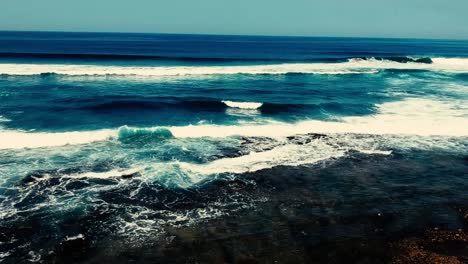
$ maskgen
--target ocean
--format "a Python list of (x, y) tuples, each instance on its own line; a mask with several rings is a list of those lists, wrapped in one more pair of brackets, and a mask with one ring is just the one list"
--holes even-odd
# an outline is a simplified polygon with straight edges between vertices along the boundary
[(0, 32), (0, 263), (108, 263), (299, 263), (303, 262), (334, 263), (385, 263), (405, 260), (415, 248), (424, 247), (422, 255), (467, 260), (468, 191), (468, 41), (403, 39), (191, 35), (155, 34), (31, 32)]

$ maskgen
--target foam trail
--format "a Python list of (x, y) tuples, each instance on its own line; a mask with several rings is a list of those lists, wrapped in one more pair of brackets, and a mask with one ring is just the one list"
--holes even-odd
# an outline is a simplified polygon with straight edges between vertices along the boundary
[(229, 107), (243, 109), (256, 109), (260, 108), (263, 104), (264, 103), (252, 102), (243, 102), (225, 101), (221, 101)]
[(96, 178), (101, 179), (114, 178), (118, 177), (134, 175), (138, 173), (143, 169), (141, 168), (131, 168), (133, 169), (121, 170), (114, 170), (103, 172), (88, 172), (70, 176), (67, 177), (76, 178)]
[(240, 173), (251, 172), (274, 167), (280, 165), (286, 165), (295, 166), (305, 164), (312, 164), (322, 160), (341, 157), (345, 154), (345, 151), (333, 147), (320, 140), (317, 140), (306, 145), (286, 145), (262, 152), (254, 152), (244, 156), (233, 158), (225, 158), (217, 160), (207, 164), (194, 164), (182, 162), (176, 163), (183, 169), (192, 172), (206, 175), (230, 172), (231, 173)]
[[(262, 152), (253, 152), (247, 155), (233, 158), (225, 158), (213, 161), (206, 164), (197, 164), (182, 162), (174, 163), (184, 170), (199, 174), (206, 175), (225, 173), (235, 173), (239, 174), (249, 172), (254, 172), (259, 170), (272, 168), (279, 165), (286, 166), (294, 166), (312, 164), (322, 161), (344, 156), (347, 152), (348, 148), (338, 148), (329, 144), (323, 140), (317, 139), (305, 145), (301, 145), (289, 144), (274, 148), (274, 149)], [(386, 155), (390, 155), (393, 151), (375, 150), (371, 150), (357, 149), (357, 151), (367, 154)]]
[(292, 63), (261, 65), (229, 66), (159, 66), (155, 67), (151, 66), (115, 66), (52, 64), (0, 64), (0, 74), (15, 75), (37, 75), (45, 73), (54, 73), (64, 75), (125, 75), (148, 76), (206, 75), (219, 74), (278, 74), (295, 73), (318, 74), (351, 74), (374, 73), (384, 69), (428, 70), (459, 73), (468, 72), (468, 58), (434, 58), (432, 64), (427, 64), (410, 62), (406, 63), (401, 63), (393, 61), (372, 59), (364, 60), (349, 60), (348, 62), (336, 63)]

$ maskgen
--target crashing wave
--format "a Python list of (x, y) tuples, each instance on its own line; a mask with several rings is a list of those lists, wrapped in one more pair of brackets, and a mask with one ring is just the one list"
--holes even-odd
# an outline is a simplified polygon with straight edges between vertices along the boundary
[[(401, 57), (369, 57), (371, 58), (364, 57), (359, 59), (364, 60), (370, 60), (387, 61), (391, 61), (401, 63), (415, 63), (432, 64), (433, 62), (433, 60), (429, 57), (415, 58), (403, 56), (399, 56)], [(353, 60), (357, 60), (355, 59), (350, 59)]]
[(82, 76), (95, 76), (124, 75), (153, 77), (162, 76), (214, 75), (245, 74), (289, 74), (293, 73), (310, 74), (370, 74), (389, 69), (410, 70), (420, 70), (462, 73), (468, 72), (468, 58), (431, 58), (432, 63), (424, 59), (409, 59), (398, 62), (393, 60), (370, 58), (368, 59), (351, 59), (345, 62), (333, 63), (291, 63), (273, 64), (230, 66), (114, 66), (92, 65), (48, 64), (0, 64), (0, 75), (40, 75), (46, 73), (48, 76), (53, 73), (59, 75)]

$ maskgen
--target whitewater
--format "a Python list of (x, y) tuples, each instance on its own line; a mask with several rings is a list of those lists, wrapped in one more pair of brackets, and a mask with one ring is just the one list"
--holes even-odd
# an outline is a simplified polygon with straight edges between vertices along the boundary
[(424, 63), (410, 62), (404, 63), (387, 60), (382, 60), (370, 58), (368, 59), (350, 59), (346, 62), (334, 63), (292, 63), (232, 66), (228, 65), (222, 66), (127, 66), (72, 64), (20, 64), (0, 63), (0, 74), (7, 75), (31, 75), (52, 74), (76, 76), (97, 75), (123, 75), (146, 76), (175, 76), (198, 75), (209, 75), (256, 74), (286, 74), (293, 73), (316, 74), (370, 74), (379, 72), (381, 70), (391, 69), (406, 70), (419, 70), (436, 71), (452, 73), (464, 73), (468, 72), (468, 59), (464, 58), (432, 58), (432, 63)]

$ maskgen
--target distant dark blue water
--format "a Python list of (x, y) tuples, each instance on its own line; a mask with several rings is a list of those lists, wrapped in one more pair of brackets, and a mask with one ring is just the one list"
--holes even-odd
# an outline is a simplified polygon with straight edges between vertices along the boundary
[[(0, 32), (0, 262), (49, 262), (102, 260), (113, 261), (124, 254), (122, 261), (164, 259), (170, 255), (174, 261), (185, 244), (208, 240), (198, 233), (204, 224), (216, 229), (231, 221), (244, 223), (246, 227), (228, 231), (244, 243), (240, 237), (260, 238), (251, 229), (263, 229), (266, 233), (293, 232), (299, 224), (308, 235), (300, 238), (293, 236), (280, 242), (291, 252), (321, 241), (354, 237), (368, 238), (372, 235), (366, 231), (377, 228), (382, 236), (434, 226), (458, 229), (463, 225), (452, 210), (467, 207), (468, 85), (468, 41), (445, 40), (231, 36), (147, 34), (28, 32)], [(249, 253), (263, 262), (270, 251), (256, 251), (255, 247), (247, 247)], [(376, 214), (385, 214), (388, 218), (384, 224), (379, 220), (358, 224)], [(221, 231), (212, 235), (225, 243), (232, 243)], [(199, 254), (194, 260), (213, 262)], [(152, 251), (148, 259), (140, 256)], [(191, 238), (186, 232), (198, 234)], [(425, 208), (437, 208), (429, 213)]]

